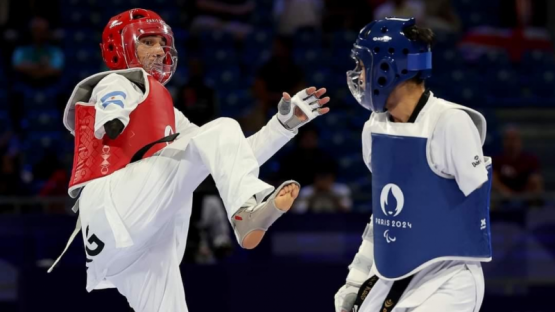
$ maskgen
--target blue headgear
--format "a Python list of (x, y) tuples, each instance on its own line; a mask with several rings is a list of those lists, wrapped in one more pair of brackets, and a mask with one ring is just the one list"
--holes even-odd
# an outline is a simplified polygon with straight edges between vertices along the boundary
[[(347, 72), (347, 82), (352, 94), (362, 106), (374, 112), (381, 112), (385, 111), (386, 102), (390, 94), (397, 85), (418, 75), (422, 80), (431, 77), (431, 53), (430, 48), (426, 43), (409, 40), (402, 31), (408, 27), (415, 25), (415, 19), (388, 18), (384, 20), (377, 20), (364, 27), (360, 32), (352, 50), (352, 56), (357, 63), (356, 69)], [(365, 78), (361, 77), (363, 68), (365, 72)]]

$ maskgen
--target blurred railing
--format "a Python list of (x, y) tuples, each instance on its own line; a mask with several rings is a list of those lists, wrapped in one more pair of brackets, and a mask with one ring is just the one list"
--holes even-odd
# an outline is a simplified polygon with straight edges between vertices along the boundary
[[(0, 213), (24, 213), (33, 210), (33, 212), (42, 212), (46, 213), (53, 212), (59, 213), (65, 211), (69, 214), (76, 200), (68, 196), (52, 197), (26, 197), (0, 196)], [(541, 206), (547, 208), (551, 207), (554, 209), (553, 213), (555, 214), (555, 192), (546, 192), (539, 195), (535, 194), (513, 195), (509, 197), (494, 193), (491, 196), (491, 207), (495, 208), (518, 207), (521, 205), (531, 206)], [(369, 201), (371, 198), (364, 198)], [(57, 208), (53, 210), (54, 205)], [(63, 207), (63, 209), (58, 208)]]
[(62, 197), (12, 197), (0, 196), (0, 214), (5, 213), (13, 213), (17, 214), (31, 212), (56, 213), (70, 213), (74, 203), (76, 199), (72, 199), (68, 196)]
[[(488, 292), (499, 295), (516, 294), (525, 294), (538, 286), (555, 286), (555, 193), (551, 192), (538, 196), (522, 196), (507, 198), (492, 194), (491, 224), (493, 255), (493, 262), (483, 264), (484, 271), (488, 285)], [(248, 258), (257, 262), (265, 261), (300, 262), (308, 265), (316, 263), (341, 264), (349, 264), (360, 244), (362, 231), (369, 220), (369, 213), (349, 213), (345, 214), (287, 214), (282, 221), (272, 226), (265, 243), (256, 252), (244, 257), (239, 249), (237, 262), (241, 263)], [(71, 211), (74, 201), (68, 197), (45, 198), (35, 197), (30, 198), (0, 197), (0, 244), (8, 245), (1, 248), (0, 258), (12, 258), (17, 262), (26, 260), (32, 262), (56, 257), (64, 245), (75, 224), (75, 215)], [(82, 249), (75, 248), (66, 255), (65, 265), (70, 266), (80, 264), (83, 260)], [(27, 249), (22, 252), (23, 244)], [(7, 237), (11, 240), (1, 240)]]
[(547, 202), (555, 202), (555, 192), (554, 192), (548, 191), (550, 192), (545, 192), (541, 194), (526, 194), (518, 195), (504, 196), (500, 194), (496, 193), (491, 194), (491, 199), (492, 203), (509, 200), (512, 201), (529, 201), (534, 200), (541, 199)]

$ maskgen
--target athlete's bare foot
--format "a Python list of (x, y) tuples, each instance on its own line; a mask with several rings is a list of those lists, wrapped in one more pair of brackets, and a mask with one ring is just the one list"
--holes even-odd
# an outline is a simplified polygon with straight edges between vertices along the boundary
[(280, 210), (284, 211), (288, 211), (292, 206), (295, 200), (299, 194), (299, 187), (296, 183), (291, 183), (282, 188), (279, 193), (274, 200), (275, 206)]
[[(244, 210), (240, 210), (235, 214), (233, 222), (235, 231), (238, 236), (239, 242), (242, 247), (246, 249), (252, 249), (259, 245), (265, 234), (269, 226), (275, 222), (281, 215), (289, 210), (298, 196), (300, 187), (297, 182), (291, 182), (282, 187), (279, 191), (273, 198), (273, 203), (267, 202), (261, 207), (251, 212)], [(244, 235), (242, 240), (239, 238)], [(272, 200), (271, 196), (268, 201)]]

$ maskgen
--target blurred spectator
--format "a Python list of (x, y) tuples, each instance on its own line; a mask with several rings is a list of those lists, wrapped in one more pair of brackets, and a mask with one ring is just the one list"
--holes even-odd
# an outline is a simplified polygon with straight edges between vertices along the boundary
[(68, 174), (66, 170), (62, 168), (57, 168), (52, 174), (46, 181), (40, 191), (39, 196), (47, 197), (50, 196), (67, 196), (67, 187), (69, 183), (69, 178)]
[(396, 17), (405, 18), (414, 17), (419, 24), (422, 20), (423, 21), (426, 8), (424, 3), (420, 0), (390, 0), (376, 7), (374, 14), (374, 19), (383, 19), (386, 17)]
[(549, 1), (548, 0), (546, 13), (547, 17), (547, 22), (546, 24), (547, 30), (550, 34), (550, 38), (555, 38), (555, 1)]
[(251, 0), (196, 0), (196, 4), (195, 8), (196, 14), (191, 23), (191, 31), (196, 32), (204, 30), (220, 30), (231, 33), (239, 39), (243, 38), (252, 31), (252, 26), (248, 24), (249, 19), (256, 6), (255, 1)]
[(61, 167), (61, 163), (56, 153), (53, 149), (45, 150), (44, 155), (33, 167), (33, 179), (35, 180), (44, 181), (48, 180), (57, 169)]
[(222, 201), (217, 192), (217, 189), (211, 175), (194, 191), (192, 211), (185, 255), (185, 261), (191, 263), (213, 263), (224, 259), (231, 254), (233, 247), (230, 225)]
[(7, 24), (9, 16), (10, 1), (8, 0), (0, 0), (0, 29), (3, 29)]
[(64, 64), (64, 55), (61, 49), (48, 43), (50, 35), (49, 23), (46, 19), (39, 17), (35, 17), (31, 22), (30, 28), (32, 36), (32, 44), (16, 48), (13, 54), (12, 62), (14, 69), (25, 83), (33, 87), (43, 87), (56, 83), (61, 74)]
[(513, 127), (511, 127), (505, 130), (503, 141), (503, 152), (498, 156), (493, 159), (493, 189), (505, 196), (517, 195), (536, 194), (543, 192), (543, 183), (540, 171), (540, 166), (537, 157), (529, 153), (524, 152), (522, 146), (522, 140), (519, 130)]
[(204, 82), (204, 72), (202, 62), (197, 58), (191, 58), (188, 63), (188, 68), (190, 72), (190, 76), (189, 80), (179, 91), (175, 105), (180, 110), (181, 110), (190, 121), (200, 126), (214, 119), (218, 114), (218, 110), (217, 99), (215, 90), (208, 86)]
[(271, 57), (259, 70), (255, 79), (253, 91), (257, 104), (249, 114), (241, 120), (244, 132), (252, 132), (257, 131), (266, 124), (271, 110), (276, 108), (282, 96), (283, 92), (287, 92), (292, 96), (305, 87), (303, 70), (296, 64), (291, 52), (292, 44), (291, 39), (283, 37), (277, 37), (274, 42)]
[[(13, 85), (9, 93), (9, 108), (13, 127), (15, 131), (21, 132), (21, 121), (24, 116), (26, 108), (22, 105), (26, 93), (33, 92), (28, 88), (37, 89), (41, 89), (58, 85), (64, 65), (64, 55), (62, 49), (51, 44), (50, 37), (49, 22), (45, 19), (41, 17), (34, 17), (30, 24), (31, 38), (31, 44), (27, 45), (19, 46), (14, 50), (12, 57), (12, 64), (15, 74), (15, 79), (9, 82)], [(62, 112), (69, 95), (64, 94), (71, 91), (67, 91), (57, 93), (57, 99), (55, 104)], [(21, 84), (26, 87), (21, 89)]]
[(277, 21), (277, 30), (278, 34), (286, 36), (293, 36), (299, 29), (308, 28), (316, 30), (320, 30), (322, 25), (322, 17), (324, 9), (324, 5), (323, 0), (274, 0), (274, 15)]
[(312, 124), (308, 124), (299, 129), (299, 133), (295, 139), (295, 149), (282, 157), (280, 161), (279, 179), (283, 180), (292, 179), (298, 181), (303, 186), (314, 183), (317, 174), (323, 166), (337, 167), (336, 162), (329, 154), (318, 146), (319, 135), (317, 130)]
[(41, 184), (42, 186), (39, 191), (40, 196), (67, 196), (67, 187), (69, 183), (69, 177), (67, 172), (63, 166), (55, 150), (51, 149), (46, 151), (44, 157), (33, 166), (33, 181)]
[[(3, 40), (10, 42), (20, 39), (21, 34), (25, 29), (34, 16), (40, 16), (46, 19), (55, 27), (60, 26), (60, 5), (59, 0), (44, 1), (28, 0), (0, 0), (0, 33), (0, 42)], [(2, 48), (6, 48), (4, 45)]]
[(500, 26), (506, 28), (522, 28), (531, 27), (546, 28), (547, 24), (548, 13), (547, 6), (548, 8), (547, 0), (504, 0), (499, 2), (500, 14)]
[(0, 196), (14, 196), (23, 195), (23, 185), (20, 177), (21, 165), (21, 160), (22, 156), (19, 149), (19, 143), (16, 137), (10, 132), (6, 132), (0, 136), (0, 157), (1, 161), (0, 168)]
[(292, 53), (292, 40), (284, 37), (277, 37), (274, 41), (272, 50), (272, 54), (270, 58), (266, 63), (262, 65), (257, 75), (255, 83), (255, 91), (258, 99), (277, 105), (282, 96), (282, 92), (288, 92), (293, 95), (305, 87), (304, 78), (304, 73), (301, 67), (295, 63)]
[(461, 22), (452, 4), (452, 0), (426, 0), (425, 5), (425, 13), (426, 19), (424, 20), (424, 24), (436, 32), (459, 32), (461, 29)]
[(337, 169), (334, 163), (325, 164), (324, 162), (317, 170), (313, 184), (303, 187), (300, 192), (299, 196), (292, 210), (299, 213), (304, 213), (308, 211), (316, 213), (323, 213), (346, 212), (350, 211), (352, 207), (351, 191), (347, 185), (336, 182)]
[(551, 35), (548, 29), (548, 15), (552, 17), (554, 13), (549, 12), (548, 8), (555, 12), (555, 6), (550, 0), (549, 4), (544, 0), (509, 0), (505, 1), (499, 1), (499, 24), (492, 27), (477, 26), (472, 28), (465, 32), (463, 39), (458, 44), (458, 48), (462, 50), (464, 55), (469, 61), (473, 61), (479, 58), (483, 54), (491, 52), (495, 53), (500, 49), (506, 50), (509, 54), (511, 61), (516, 63), (521, 61), (523, 56), (527, 51), (540, 50), (551, 52), (553, 51), (553, 34), (555, 34), (555, 25), (550, 20), (549, 24), (551, 32)]
[(372, 16), (373, 8), (370, 3), (363, 1), (359, 1), (353, 2), (341, 0), (325, 0), (325, 10), (323, 26), (324, 31), (329, 33), (340, 30), (348, 30), (357, 32), (367, 24), (369, 23), (369, 16)]

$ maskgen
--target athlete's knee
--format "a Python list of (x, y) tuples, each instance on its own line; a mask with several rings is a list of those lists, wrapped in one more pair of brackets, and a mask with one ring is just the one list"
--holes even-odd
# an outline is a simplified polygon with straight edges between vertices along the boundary
[(243, 134), (240, 126), (238, 122), (231, 118), (223, 117), (214, 120), (202, 126), (198, 135), (193, 138), (194, 141), (206, 139), (206, 135), (215, 136), (219, 138), (219, 140), (224, 142), (229, 141), (228, 138), (233, 138)]
[(227, 117), (222, 117), (215, 120), (216, 124), (216, 126), (223, 130), (223, 131), (230, 132), (241, 131), (241, 128), (238, 122), (234, 119)]
[(219, 124), (220, 125), (227, 128), (240, 129), (240, 125), (239, 124), (235, 119), (227, 117), (220, 117), (222, 118), (218, 118), (217, 120)]

